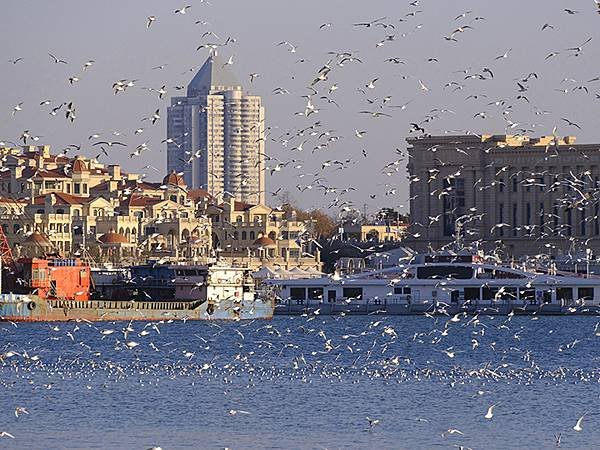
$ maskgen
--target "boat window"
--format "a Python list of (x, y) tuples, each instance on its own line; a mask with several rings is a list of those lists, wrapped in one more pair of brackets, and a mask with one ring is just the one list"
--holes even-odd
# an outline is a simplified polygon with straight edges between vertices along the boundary
[(312, 300), (321, 300), (323, 297), (323, 288), (317, 287), (309, 287), (308, 290), (308, 298)]
[(496, 287), (483, 286), (482, 291), (482, 299), (485, 300), (495, 300), (498, 294), (499, 289), (500, 288)]
[(532, 301), (534, 301), (536, 297), (535, 296), (535, 289), (524, 289), (519, 291), (519, 295), (521, 300)]
[(581, 300), (593, 300), (594, 294), (594, 288), (592, 287), (582, 287), (578, 288), (578, 298)]
[(359, 287), (344, 287), (343, 290), (343, 297), (346, 298), (351, 298), (358, 299), (362, 298), (363, 293), (363, 289)]
[(304, 300), (306, 297), (306, 288), (293, 287), (291, 288), (290, 289), (290, 298), (293, 300)]
[(456, 279), (471, 279), (473, 276), (473, 268), (465, 266), (423, 266), (417, 268), (417, 278), (422, 279), (445, 279), (449, 278)]
[(480, 288), (478, 287), (465, 287), (464, 290), (464, 299), (465, 301), (474, 300), (479, 300), (480, 298)]
[(541, 296), (543, 303), (551, 303), (552, 301), (552, 292), (549, 290), (543, 290)]
[(499, 279), (521, 279), (526, 278), (526, 276), (518, 273), (501, 270), (495, 270), (494, 277), (494, 278)]
[(401, 287), (395, 287), (394, 290), (394, 294), (397, 295), (402, 295), (403, 293), (403, 288)]
[(185, 272), (185, 270), (183, 269), (176, 269), (176, 275), (179, 276), (184, 276)]
[(570, 287), (560, 287), (556, 289), (557, 300), (569, 300), (567, 301), (573, 300), (573, 289)]
[(404, 287), (404, 289), (403, 293), (406, 295), (412, 294), (411, 293), (411, 288), (409, 287)]

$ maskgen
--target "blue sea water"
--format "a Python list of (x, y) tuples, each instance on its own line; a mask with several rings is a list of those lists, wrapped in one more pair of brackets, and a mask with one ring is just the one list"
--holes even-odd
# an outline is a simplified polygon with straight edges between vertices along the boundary
[[(599, 318), (593, 317), (483, 317), (465, 317), (453, 322), (449, 317), (277, 317), (271, 321), (227, 323), (187, 322), (162, 323), (154, 327), (144, 322), (124, 323), (0, 324), (0, 429), (15, 437), (0, 437), (0, 449), (147, 449), (157, 445), (164, 449), (431, 449), (435, 448), (516, 449), (600, 449), (600, 336), (596, 335)], [(572, 429), (582, 415), (582, 432)], [(484, 417), (489, 407), (495, 404), (491, 420)], [(18, 406), (28, 412), (14, 416)], [(450, 428), (461, 432), (448, 434)]]

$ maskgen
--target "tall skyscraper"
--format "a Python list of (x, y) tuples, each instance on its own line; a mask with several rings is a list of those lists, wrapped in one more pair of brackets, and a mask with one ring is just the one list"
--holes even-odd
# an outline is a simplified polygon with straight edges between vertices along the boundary
[(229, 195), (240, 201), (253, 204), (264, 203), (265, 178), (264, 155), (264, 110), (259, 96), (246, 95), (226, 64), (216, 55), (210, 55), (187, 87), (187, 95), (183, 97), (173, 97), (168, 111), (167, 130), (167, 165), (169, 171), (182, 172), (188, 187), (206, 189), (212, 196)]

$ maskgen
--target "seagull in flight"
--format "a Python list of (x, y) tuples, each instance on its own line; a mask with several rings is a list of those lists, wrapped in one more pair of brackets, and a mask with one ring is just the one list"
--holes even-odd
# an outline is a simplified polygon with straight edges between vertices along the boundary
[(59, 63), (68, 64), (67, 61), (64, 60), (56, 57), (56, 56), (50, 53), (47, 54), (53, 59), (54, 63)]
[(175, 12), (177, 14), (181, 14), (183, 15), (187, 13), (187, 9), (191, 8), (193, 6), (189, 5), (187, 5), (179, 9), (176, 9)]

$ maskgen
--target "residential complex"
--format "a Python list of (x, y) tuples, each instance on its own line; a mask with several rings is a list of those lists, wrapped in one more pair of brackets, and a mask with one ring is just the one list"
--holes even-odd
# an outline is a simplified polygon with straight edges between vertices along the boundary
[(167, 170), (182, 174), (187, 185), (194, 189), (204, 189), (213, 197), (228, 195), (239, 201), (254, 204), (264, 204), (265, 179), (264, 112), (260, 96), (246, 95), (229, 69), (228, 64), (215, 55), (211, 55), (197, 73), (187, 87), (187, 95), (183, 97), (174, 97), (168, 110), (167, 133)]
[(429, 136), (406, 139), (409, 145), (410, 207), (410, 237), (406, 244), (418, 250), (437, 249), (458, 239), (468, 242), (480, 241), (483, 250), (500, 249), (507, 256), (533, 255), (542, 253), (559, 254), (589, 248), (600, 254), (599, 190), (600, 174), (600, 144), (576, 144), (573, 136), (564, 137), (548, 136), (538, 138), (507, 135), (462, 135), (458, 136)]
[(311, 237), (314, 223), (298, 221), (262, 204), (248, 204), (226, 196), (215, 198), (203, 189), (189, 189), (183, 177), (171, 170), (160, 183), (147, 182), (135, 174), (122, 172), (120, 165), (104, 165), (93, 159), (52, 155), (48, 146), (26, 146), (22, 148), (0, 148), (0, 219), (4, 233), (17, 255), (32, 255), (44, 252), (58, 252), (66, 256), (84, 254), (99, 263), (111, 262), (121, 264), (132, 263), (151, 258), (173, 261), (207, 262), (218, 257), (235, 264), (253, 267), (275, 266), (287, 269), (295, 267), (321, 270), (320, 254)]

